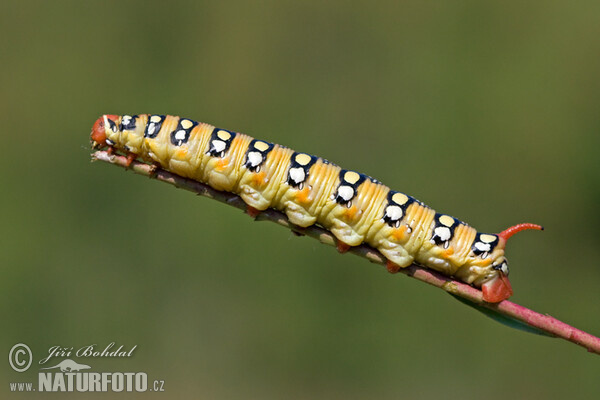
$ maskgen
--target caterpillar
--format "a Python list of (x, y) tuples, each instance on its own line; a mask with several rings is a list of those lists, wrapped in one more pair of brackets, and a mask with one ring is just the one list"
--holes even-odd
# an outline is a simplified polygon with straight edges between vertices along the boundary
[(284, 212), (292, 223), (302, 227), (318, 224), (331, 232), (337, 239), (337, 248), (342, 252), (366, 242), (387, 258), (387, 271), (394, 273), (414, 262), (460, 280), (481, 289), (484, 302), (496, 303), (509, 298), (513, 292), (508, 276), (509, 272), (505, 251), (507, 240), (516, 233), (528, 229), (543, 230), (541, 226), (529, 223), (515, 225), (497, 234), (481, 233), (465, 223), (449, 215), (439, 213), (410, 195), (392, 190), (377, 180), (364, 174), (344, 169), (325, 159), (232, 131), (177, 116), (142, 114), (138, 115), (103, 115), (94, 123), (91, 134), (92, 148), (108, 148), (109, 153), (116, 151), (126, 154), (129, 164), (138, 158), (178, 175), (205, 183), (218, 190), (236, 193), (246, 203), (248, 213), (254, 216), (270, 207)]

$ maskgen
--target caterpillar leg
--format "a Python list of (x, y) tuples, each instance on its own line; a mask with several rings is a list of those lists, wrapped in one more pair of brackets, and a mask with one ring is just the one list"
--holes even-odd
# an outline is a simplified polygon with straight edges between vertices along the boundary
[(349, 251), (352, 246), (338, 239), (336, 241), (336, 248), (338, 252), (343, 254), (344, 253), (348, 251)]
[(386, 263), (386, 268), (388, 271), (390, 273), (394, 274), (399, 272), (402, 267), (389, 260)]
[(255, 208), (251, 206), (247, 205), (246, 208), (246, 213), (251, 217), (254, 219), (259, 215), (262, 211)]
[(133, 153), (129, 152), (128, 151), (127, 156), (126, 167), (129, 168), (133, 162), (137, 157), (137, 155)]
[(511, 285), (507, 277), (501, 272), (498, 276), (487, 282), (483, 284), (481, 288), (483, 295), (483, 300), (490, 303), (497, 303), (501, 301), (505, 300), (512, 296), (513, 292)]
[(150, 171), (149, 178), (155, 178), (158, 172), (161, 167), (157, 162), (153, 162), (150, 166)]

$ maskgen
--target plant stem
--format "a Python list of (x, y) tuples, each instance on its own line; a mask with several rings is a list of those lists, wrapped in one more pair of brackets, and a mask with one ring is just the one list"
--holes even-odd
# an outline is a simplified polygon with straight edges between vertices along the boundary
[[(478, 307), (483, 307), (509, 318), (519, 321), (548, 335), (561, 338), (584, 347), (590, 352), (600, 354), (600, 338), (594, 336), (571, 326), (548, 315), (541, 314), (512, 302), (506, 300), (496, 304), (488, 303), (483, 301), (481, 291), (464, 283), (426, 268), (414, 264), (399, 271), (401, 273), (444, 290), (453, 295), (464, 299)], [(104, 151), (96, 151), (91, 158), (132, 170), (138, 174), (146, 176), (221, 202), (242, 210), (247, 211), (246, 203), (238, 196), (232, 193), (218, 191), (205, 184), (185, 178), (145, 163), (136, 160), (127, 168), (127, 158), (119, 155), (110, 155)], [(288, 228), (296, 233), (314, 238), (327, 245), (336, 246), (336, 238), (328, 231), (321, 227), (314, 225), (304, 228), (292, 224), (282, 212), (272, 209), (268, 209), (259, 213), (255, 220), (268, 220)], [(373, 263), (386, 265), (386, 258), (378, 251), (366, 244), (350, 248), (349, 252), (367, 259)]]

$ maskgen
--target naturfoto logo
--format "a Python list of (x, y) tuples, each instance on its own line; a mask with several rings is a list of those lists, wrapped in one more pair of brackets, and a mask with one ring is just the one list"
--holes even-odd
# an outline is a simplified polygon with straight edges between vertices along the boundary
[[(99, 371), (86, 363), (76, 361), (71, 358), (83, 358), (87, 360), (97, 358), (128, 358), (132, 356), (137, 347), (116, 346), (114, 341), (105, 346), (94, 344), (78, 347), (53, 346), (48, 349), (48, 354), (38, 362), (40, 366), (37, 376), (37, 388), (32, 381), (10, 382), (10, 392), (129, 392), (164, 391), (164, 380), (155, 380), (148, 382), (147, 373), (139, 371), (135, 372), (131, 371), (124, 372), (118, 371), (111, 372)], [(9, 364), (15, 372), (20, 373), (27, 371), (33, 362), (33, 352), (25, 343), (18, 343), (9, 350)]]

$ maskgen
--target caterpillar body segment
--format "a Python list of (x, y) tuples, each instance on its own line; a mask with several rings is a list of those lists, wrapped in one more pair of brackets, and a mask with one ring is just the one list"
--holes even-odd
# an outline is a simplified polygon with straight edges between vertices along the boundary
[(304, 227), (309, 226), (322, 220), (322, 211), (327, 201), (333, 193), (341, 169), (337, 165), (330, 163), (326, 160), (303, 153), (292, 152), (289, 164), (286, 168), (285, 179), (281, 181), (276, 208), (284, 211), (292, 223)]
[[(413, 203), (419, 203), (416, 199), (402, 193), (391, 190), (388, 191), (382, 215), (374, 220), (367, 235), (368, 243), (379, 250), (392, 264), (388, 263), (389, 269), (409, 266), (414, 260), (413, 253), (409, 252), (407, 243), (411, 238), (412, 228), (409, 227), (408, 223), (413, 220), (414, 206), (411, 207)], [(411, 209), (411, 213), (407, 214), (409, 206)]]
[(246, 150), (252, 138), (243, 134), (239, 134), (215, 128), (211, 135), (208, 149), (205, 148), (205, 153), (203, 157), (202, 176), (199, 180), (207, 183), (212, 187), (218, 190), (222, 190), (231, 192), (235, 192), (240, 177), (240, 173)]
[(283, 211), (291, 222), (301, 227), (306, 227), (316, 223), (331, 231), (339, 241), (338, 249), (342, 250), (365, 243), (379, 250), (388, 260), (388, 270), (396, 271), (415, 262), (466, 282), (482, 289), (484, 301), (498, 302), (512, 296), (512, 289), (508, 280), (508, 265), (504, 255), (506, 242), (510, 236), (524, 229), (543, 229), (536, 224), (520, 224), (497, 234), (480, 233), (465, 223), (449, 215), (437, 213), (425, 204), (406, 194), (392, 190), (375, 179), (360, 173), (344, 169), (322, 158), (299, 152), (242, 134), (177, 116), (140, 114), (136, 115), (104, 115), (96, 121), (91, 132), (92, 147), (107, 147), (126, 153), (129, 159), (139, 158), (179, 175), (206, 183), (215, 189), (236, 193), (245, 201), (251, 216), (270, 207)]
[(278, 196), (282, 190), (281, 183), (286, 177), (288, 167), (293, 151), (287, 148), (262, 141), (254, 140), (250, 142), (246, 151), (245, 158), (240, 171), (241, 176), (238, 186), (237, 192), (247, 204), (257, 210), (265, 210), (278, 202), (281, 196)]
[(382, 212), (383, 202), (389, 189), (385, 186), (371, 178), (353, 171), (340, 170), (333, 194), (327, 198), (317, 222), (329, 230), (342, 242), (350, 246), (356, 246), (364, 242), (368, 242), (366, 237), (370, 227), (376, 219)]

